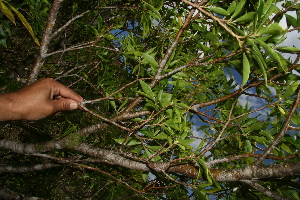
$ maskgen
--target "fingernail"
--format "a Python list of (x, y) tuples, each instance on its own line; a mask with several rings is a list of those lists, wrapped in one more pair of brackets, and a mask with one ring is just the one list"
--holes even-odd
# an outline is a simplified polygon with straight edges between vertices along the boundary
[(78, 103), (76, 102), (71, 102), (70, 105), (70, 110), (77, 109), (78, 107)]

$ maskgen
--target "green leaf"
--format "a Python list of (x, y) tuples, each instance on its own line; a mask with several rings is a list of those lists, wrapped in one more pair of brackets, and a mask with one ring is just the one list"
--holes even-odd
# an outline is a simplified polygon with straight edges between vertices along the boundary
[(265, 125), (262, 123), (255, 123), (251, 125), (250, 128), (251, 131), (259, 130)]
[(150, 86), (143, 81), (141, 80), (139, 80), (140, 83), (143, 90), (146, 95), (147, 93), (147, 95), (150, 99), (155, 100), (155, 96), (150, 87)]
[(300, 126), (300, 116), (296, 115), (295, 114), (292, 118), (292, 122), (298, 126)]
[(245, 53), (243, 53), (243, 72), (242, 85), (243, 85), (248, 81), (250, 72), (250, 65), (247, 57)]
[(158, 70), (157, 69), (159, 65), (156, 61), (154, 57), (148, 54), (144, 53), (141, 54), (145, 61), (149, 62), (151, 66), (152, 66), (154, 70)]
[(294, 93), (298, 87), (299, 83), (299, 81), (296, 81), (294, 82), (286, 88), (286, 90), (282, 97), (284, 98), (282, 99), (289, 99)]
[(286, 18), (286, 20), (288, 27), (291, 26), (295, 28), (299, 27), (298, 26), (297, 19), (296, 19), (292, 16), (288, 14), (285, 14)]
[(25, 27), (29, 32), (37, 45), (40, 46), (40, 44), (37, 38), (36, 38), (31, 26), (30, 25), (22, 14), (12, 6), (10, 5), (9, 5), (11, 9), (15, 12)]
[(183, 140), (179, 140), (179, 143), (182, 145), (188, 145), (195, 141), (197, 139), (185, 139)]
[(209, 188), (211, 189), (207, 189), (206, 192), (209, 193), (213, 193), (218, 192), (224, 189), (220, 188)]
[[(272, 8), (273, 2), (273, 0), (268, 0), (265, 2), (263, 2), (263, 10), (262, 14), (265, 15), (267, 14), (268, 16), (268, 12), (270, 11), (270, 8)], [(267, 15), (266, 17), (268, 17)]]
[(299, 149), (300, 148), (299, 139), (298, 140), (294, 140), (292, 137), (288, 136), (289, 137), (284, 137), (284, 140), (294, 145)]
[(169, 83), (176, 86), (177, 84), (179, 88), (192, 87), (193, 85), (193, 84), (187, 81), (183, 80), (179, 80), (175, 81), (169, 81)]
[(261, 36), (265, 34), (273, 35), (274, 36), (279, 35), (284, 33), (284, 29), (283, 28), (279, 23), (275, 22), (276, 23), (273, 23), (269, 26), (261, 28), (261, 30), (257, 32), (256, 36), (257, 34), (257, 36)]
[(149, 14), (152, 14), (153, 17), (158, 20), (161, 19), (161, 16), (159, 12), (150, 4), (144, 1), (142, 1), (144, 5), (145, 8), (150, 10), (153, 12)]
[(258, 18), (259, 20), (263, 14), (264, 2), (263, 0), (259, 0), (258, 4), (258, 8), (256, 13)]
[(116, 110), (117, 110), (115, 101), (112, 100), (110, 101), (109, 102), (116, 112)]
[(185, 109), (189, 109), (191, 108), (187, 105), (183, 103), (177, 103), (175, 104)]
[(154, 139), (162, 139), (163, 140), (168, 138), (169, 136), (166, 134), (162, 132), (163, 133), (159, 133), (156, 137), (155, 135)]
[(279, 56), (276, 51), (275, 51), (269, 46), (264, 42), (260, 40), (256, 40), (257, 43), (261, 45), (259, 46), (262, 46), (266, 51), (279, 65), (283, 71), (286, 71), (285, 67), (284, 69), (282, 64), (281, 61), (281, 60)]
[(254, 18), (256, 13), (254, 12), (250, 12), (248, 13), (247, 13), (244, 15), (236, 19), (234, 22), (243, 22), (245, 23), (254, 21)]
[(118, 112), (121, 112), (123, 107), (127, 104), (128, 100), (128, 97), (126, 97), (126, 98), (122, 103), (120, 107), (118, 108)]
[(159, 107), (157, 105), (156, 106), (154, 102), (148, 99), (146, 100), (147, 102), (148, 103), (144, 106), (148, 107), (147, 106), (154, 108), (157, 112), (159, 109)]
[(195, 188), (195, 191), (196, 199), (203, 200), (209, 200), (209, 198), (205, 190), (198, 187), (199, 188)]
[(126, 141), (126, 138), (118, 139), (114, 139), (117, 143), (122, 144), (128, 146), (133, 146), (139, 144), (141, 144), (141, 142), (137, 140), (132, 138), (133, 137), (129, 137), (129, 139), (128, 137)]
[(242, 143), (245, 143), (245, 148), (247, 149), (247, 153), (251, 153), (253, 150), (252, 151), (252, 146), (250, 140), (246, 140)]
[(264, 80), (265, 80), (265, 84), (267, 84), (267, 74), (265, 69), (266, 65), (267, 67), (266, 62), (258, 48), (254, 43), (253, 46), (251, 53), (252, 51), (253, 55), (253, 56), (258, 63), (263, 74)]
[(230, 14), (236, 10), (237, 5), (236, 1), (233, 1), (230, 5), (228, 9), (227, 10), (229, 14)]
[(102, 27), (103, 22), (102, 21), (102, 17), (100, 16), (98, 16), (97, 28), (98, 32), (100, 32)]
[(125, 139), (124, 138), (122, 139), (114, 139), (117, 143), (121, 144), (125, 143)]
[(170, 104), (172, 99), (172, 94), (166, 93), (162, 93), (162, 95), (160, 103), (162, 107), (164, 107)]
[(290, 149), (286, 144), (282, 143), (281, 146), (281, 148), (287, 152), (287, 153), (292, 154), (294, 153), (290, 150)]
[(296, 48), (297, 47), (285, 46), (278, 46), (280, 47), (276, 47), (276, 51), (277, 50), (284, 53), (296, 53), (300, 52), (300, 49)]
[(279, 106), (277, 106), (279, 110), (282, 115), (286, 115), (286, 113), (282, 107), (278, 105)]
[(148, 175), (150, 172), (146, 174), (143, 173), (142, 176), (143, 181), (146, 183), (148, 178)]
[(255, 136), (250, 136), (250, 138), (251, 138), (258, 143), (263, 145), (269, 142), (263, 137)]
[(213, 11), (214, 12), (218, 14), (224, 15), (225, 16), (230, 15), (230, 13), (224, 9), (220, 7), (208, 7), (208, 9)]
[(206, 178), (209, 183), (212, 184), (212, 176), (204, 160), (203, 159), (199, 159), (197, 160), (199, 165), (202, 170), (201, 171), (205, 173), (201, 173), (205, 175), (204, 178)]
[(3, 2), (4, 1), (0, 1), (0, 9), (3, 14), (7, 17), (15, 24), (16, 24), (15, 21), (15, 19), (12, 13), (8, 8)]
[(243, 9), (244, 6), (246, 2), (246, 0), (241, 0), (237, 5), (237, 7), (235, 11), (231, 17), (231, 19), (233, 19), (238, 16)]
[(131, 140), (125, 145), (129, 146), (133, 146), (139, 144), (141, 144), (141, 142), (134, 139)]
[(166, 125), (175, 130), (179, 130), (179, 128), (178, 123), (177, 123), (172, 120), (169, 120), (165, 122)]

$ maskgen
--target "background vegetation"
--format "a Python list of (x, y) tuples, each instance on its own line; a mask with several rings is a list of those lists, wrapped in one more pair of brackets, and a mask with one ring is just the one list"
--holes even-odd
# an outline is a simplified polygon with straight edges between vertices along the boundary
[[(2, 122), (0, 137), (1, 158), (0, 173), (0, 198), (35, 197), (47, 199), (262, 199), (299, 199), (299, 150), (300, 146), (299, 87), (299, 39), (292, 35), (297, 35), (300, 27), (300, 5), (295, 1), (260, 0), (210, 1), (187, 1), (140, 0), (116, 1), (105, 0), (93, 1), (42, 0), (8, 1), (0, 0), (0, 71), (1, 93), (14, 91), (40, 78), (51, 77), (73, 89), (85, 99), (81, 104), (82, 110), (66, 112), (35, 122)], [(292, 37), (293, 44), (281, 44)]]

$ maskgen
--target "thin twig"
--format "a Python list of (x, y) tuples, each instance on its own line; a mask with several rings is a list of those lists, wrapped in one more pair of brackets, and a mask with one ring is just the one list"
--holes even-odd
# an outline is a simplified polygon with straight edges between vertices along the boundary
[(240, 181), (243, 182), (251, 186), (252, 187), (265, 195), (277, 200), (292, 200), (289, 198), (287, 198), (277, 194), (273, 192), (272, 192), (264, 187), (260, 185), (259, 184), (249, 180), (244, 180)]
[(51, 39), (54, 37), (60, 32), (66, 28), (75, 20), (90, 12), (90, 10), (88, 10), (84, 12), (83, 13), (76, 16), (71, 19), (64, 25), (57, 30), (51, 35)]
[(287, 117), (280, 132), (277, 137), (276, 137), (272, 143), (273, 144), (270, 144), (261, 157), (257, 160), (255, 162), (253, 165), (260, 165), (266, 158), (277, 145), (281, 140), (282, 138), (285, 134), (289, 127), (289, 124), (300, 102), (300, 90), (297, 95), (297, 97), (294, 102), (294, 104)]
[(240, 39), (244, 37), (243, 36), (239, 36), (237, 35), (224, 24), (222, 20), (208, 12), (202, 8), (200, 6), (193, 3), (187, 0), (181, 0), (184, 2), (196, 8), (201, 12), (208, 16), (212, 19), (216, 21), (228, 32), (234, 37), (236, 38), (241, 48), (243, 44)]
[(213, 147), (221, 138), (221, 137), (224, 133), (226, 129), (231, 121), (231, 116), (233, 112), (235, 106), (237, 102), (237, 100), (235, 100), (235, 101), (232, 105), (231, 109), (229, 113), (227, 122), (226, 123), (220, 132), (218, 136), (212, 144), (210, 144), (210, 146), (204, 149), (199, 155), (199, 157), (201, 157)]

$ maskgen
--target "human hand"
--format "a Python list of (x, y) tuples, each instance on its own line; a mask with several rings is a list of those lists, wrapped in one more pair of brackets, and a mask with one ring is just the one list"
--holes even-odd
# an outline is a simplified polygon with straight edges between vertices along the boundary
[[(78, 102), (83, 101), (83, 98), (67, 87), (50, 78), (45, 79), (41, 79), (36, 82), (17, 91), (11, 93), (0, 95), (0, 121), (15, 120), (38, 120), (60, 111), (78, 109)], [(6, 107), (2, 106), (6, 104)]]

